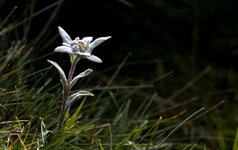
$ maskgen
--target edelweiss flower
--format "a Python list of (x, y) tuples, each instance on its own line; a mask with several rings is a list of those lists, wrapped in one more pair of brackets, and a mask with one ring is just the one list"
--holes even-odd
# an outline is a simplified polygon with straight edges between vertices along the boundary
[(94, 39), (91, 37), (84, 37), (81, 41), (79, 37), (76, 37), (73, 41), (70, 37), (65, 31), (64, 29), (59, 26), (58, 28), (60, 36), (62, 37), (63, 41), (62, 46), (59, 46), (53, 51), (58, 52), (66, 53), (70, 54), (71, 58), (71, 59), (75, 57), (75, 55), (79, 56), (81, 58), (86, 58), (92, 61), (100, 63), (102, 62), (102, 60), (96, 56), (91, 54), (92, 50), (97, 46), (106, 40), (112, 37), (110, 37), (110, 36), (98, 38), (91, 43), (91, 41)]

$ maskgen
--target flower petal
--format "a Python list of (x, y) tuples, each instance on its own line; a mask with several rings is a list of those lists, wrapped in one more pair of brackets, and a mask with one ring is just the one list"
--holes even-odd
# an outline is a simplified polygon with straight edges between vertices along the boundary
[(89, 57), (84, 57), (87, 59), (94, 62), (98, 63), (102, 63), (102, 60), (101, 59), (94, 55), (90, 55)]
[(88, 57), (92, 54), (85, 52), (74, 52), (73, 54), (83, 57)]
[(90, 52), (96, 47), (102, 43), (103, 42), (111, 38), (111, 36), (106, 36), (108, 37), (102, 37), (98, 38), (91, 43), (90, 46)]
[(73, 54), (73, 52), (71, 48), (66, 46), (59, 46), (55, 48), (54, 52), (66, 53)]
[(66, 88), (67, 79), (64, 72), (60, 66), (55, 62), (50, 60), (46, 60), (53, 65), (54, 66), (55, 66), (59, 73), (60, 74), (61, 82), (65, 91)]
[(86, 42), (91, 42), (93, 39), (93, 37), (84, 37), (82, 40)]
[(78, 80), (80, 78), (87, 76), (93, 72), (93, 70), (92, 69), (89, 69), (85, 70), (85, 71), (80, 73), (80, 74), (75, 77), (74, 78), (71, 82), (70, 84), (70, 88), (72, 88)]
[[(93, 37), (84, 37), (81, 41), (86, 49), (90, 49), (89, 47), (91, 42), (93, 39)], [(86, 51), (87, 51), (88, 50), (86, 50)]]
[(62, 45), (65, 46), (70, 47), (70, 44), (68, 44), (63, 42)]
[(72, 40), (68, 34), (67, 33), (62, 27), (58, 26), (58, 30), (60, 35), (62, 38), (64, 43), (70, 44), (70, 43)]

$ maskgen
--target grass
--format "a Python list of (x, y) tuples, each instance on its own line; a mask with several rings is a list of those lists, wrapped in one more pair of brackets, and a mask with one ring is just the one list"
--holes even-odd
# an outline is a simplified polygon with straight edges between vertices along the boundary
[[(224, 90), (193, 97), (183, 101), (176, 101), (176, 98), (183, 94), (210, 72), (211, 68), (209, 67), (199, 73), (183, 86), (181, 86), (174, 92), (169, 94), (168, 98), (162, 98), (156, 88), (156, 84), (166, 82), (174, 75), (174, 71), (170, 71), (150, 80), (152, 81), (144, 80), (144, 84), (131, 85), (129, 79), (119, 80), (126, 77), (120, 75), (123, 69), (126, 70), (131, 66), (149, 63), (150, 65), (156, 62), (143, 61), (129, 62), (130, 52), (121, 62), (121, 63), (99, 71), (87, 79), (83, 79), (77, 88), (86, 89), (93, 92), (95, 96), (93, 98), (87, 97), (74, 103), (71, 110), (66, 113), (65, 118), (66, 122), (61, 130), (58, 130), (61, 98), (61, 87), (59, 82), (57, 72), (50, 67), (46, 61), (48, 57), (54, 57), (52, 53), (39, 57), (40, 53), (46, 49), (50, 49), (56, 39), (53, 35), (57, 30), (53, 30), (47, 34), (46, 30), (52, 22), (55, 15), (61, 5), (61, 0), (36, 12), (33, 7), (29, 8), (30, 13), (27, 18), (21, 18), (14, 22), (10, 19), (16, 7), (9, 13), (0, 25), (0, 30), (4, 31), (0, 38), (1, 49), (0, 56), (0, 136), (0, 149), (63, 149), (108, 149), (112, 150), (129, 149), (176, 149), (191, 150), (195, 149), (210, 150), (217, 148), (223, 150), (232, 148), (238, 150), (238, 130), (233, 130), (223, 129), (223, 124), (218, 123), (214, 125), (208, 124), (216, 117), (216, 121), (223, 122), (227, 120), (219, 117), (219, 108), (225, 101), (216, 101), (216, 103), (201, 104), (199, 100), (210, 98), (221, 93), (234, 92), (231, 90)], [(32, 18), (51, 8), (54, 8), (48, 21), (41, 32), (32, 40), (28, 38), (32, 23)], [(103, 86), (97, 87), (93, 81), (98, 80), (106, 73), (107, 77), (104, 81)], [(19, 37), (20, 32), (17, 26), (24, 26), (24, 31), (23, 37)], [(34, 0), (31, 5), (35, 5)], [(48, 37), (53, 37), (50, 41)]]

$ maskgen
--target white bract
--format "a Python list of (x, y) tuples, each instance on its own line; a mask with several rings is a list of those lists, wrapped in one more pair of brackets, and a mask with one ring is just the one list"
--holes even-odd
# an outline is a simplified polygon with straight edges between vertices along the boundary
[(93, 38), (94, 37), (85, 37), (80, 40), (79, 36), (78, 38), (77, 36), (73, 41), (71, 38), (63, 28), (59, 26), (58, 28), (60, 36), (62, 37), (63, 41), (62, 46), (59, 46), (53, 51), (57, 52), (66, 53), (70, 54), (71, 58), (71, 63), (74, 59), (76, 55), (77, 56), (81, 58), (85, 58), (94, 62), (101, 63), (102, 61), (101, 59), (96, 56), (91, 54), (93, 49), (106, 40), (107, 40), (112, 37), (109, 37), (111, 36), (97, 38), (97, 39), (92, 42)]

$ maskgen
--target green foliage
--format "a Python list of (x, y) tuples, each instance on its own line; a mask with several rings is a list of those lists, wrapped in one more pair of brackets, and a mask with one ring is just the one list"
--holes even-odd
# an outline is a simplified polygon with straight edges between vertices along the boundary
[(235, 140), (234, 141), (233, 150), (238, 150), (238, 130), (237, 128), (236, 133)]

